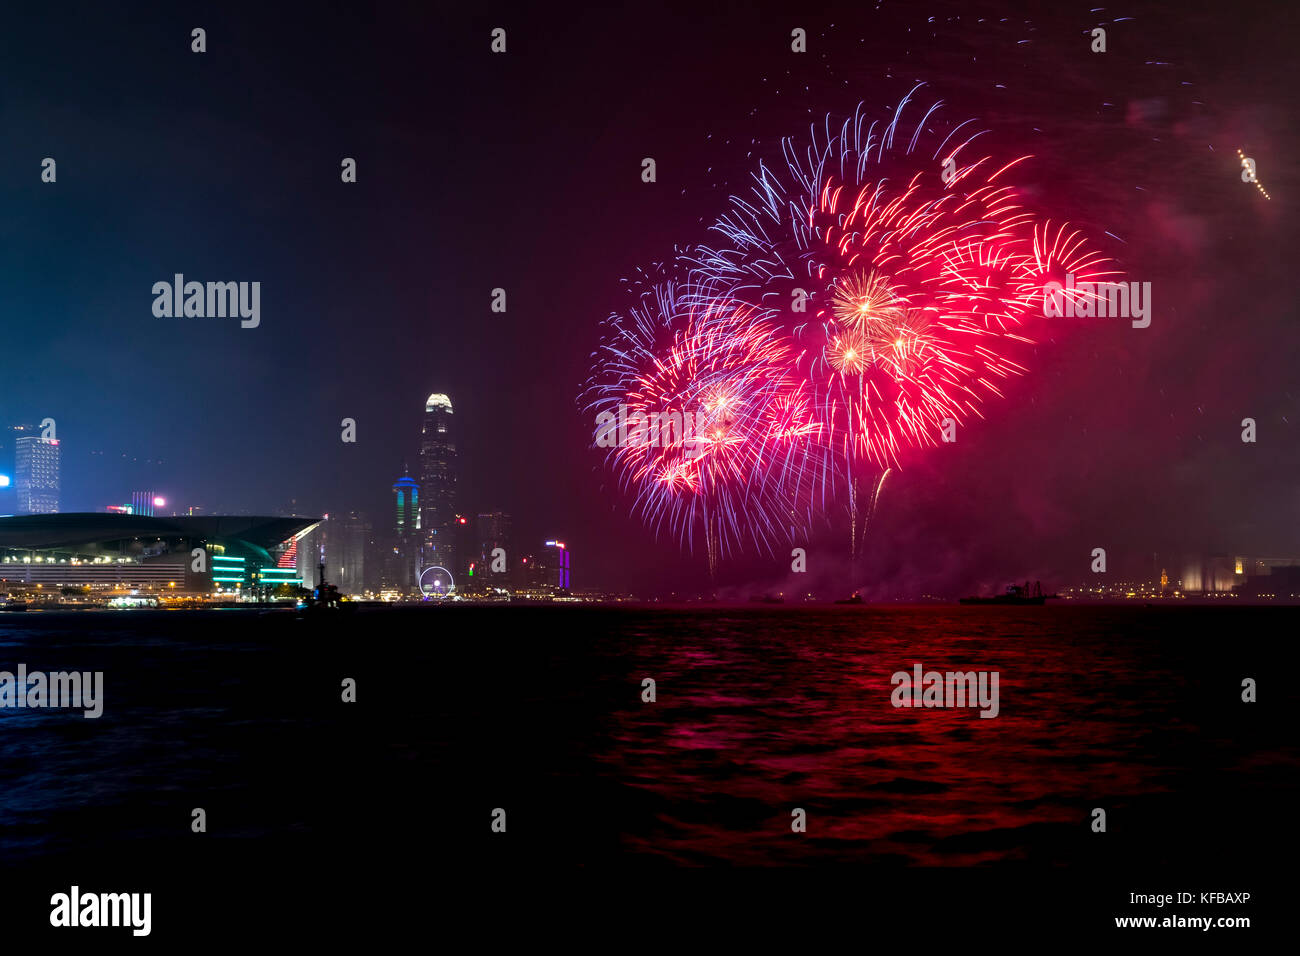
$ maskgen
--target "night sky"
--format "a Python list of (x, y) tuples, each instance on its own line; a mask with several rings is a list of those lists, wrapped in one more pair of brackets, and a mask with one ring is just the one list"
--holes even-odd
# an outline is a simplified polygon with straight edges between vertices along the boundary
[[(0, 46), (0, 421), (56, 420), (64, 446), (62, 511), (99, 510), (146, 486), (208, 513), (367, 510), (381, 524), (404, 459), (415, 469), (424, 398), (432, 391), (451, 395), (460, 432), (462, 511), (508, 510), (525, 551), (558, 534), (573, 547), (575, 584), (644, 589), (706, 587), (705, 564), (635, 522), (590, 445), (592, 425), (575, 403), (603, 317), (627, 304), (626, 277), (696, 241), (757, 164), (827, 113), (885, 113), (919, 80), (955, 114), (977, 118), (1000, 153), (1035, 155), (1016, 180), (1037, 209), (1080, 226), (1133, 280), (1153, 283), (1152, 327), (1105, 321), (1061, 325), (1035, 349), (1029, 370), (950, 446), (936, 448), (889, 477), (861, 570), (871, 596), (955, 595), (1032, 576), (1062, 587), (1086, 577), (1091, 548), (1106, 547), (1116, 574), (1151, 574), (1153, 551), (1300, 555), (1300, 408), (1293, 244), (1297, 18), (1295, 5), (1130, 4), (1093, 11), (1082, 4), (898, 3), (807, 6), (648, 4), (589, 11), (520, 12), (487, 3), (449, 14), (422, 3), (351, 9), (169, 4), (22, 6), (7, 11)], [(151, 286), (180, 272), (197, 281), (261, 281), (261, 327), (243, 330), (236, 319), (154, 318)], [(785, 584), (788, 556), (733, 561), (722, 578), (739, 592)], [(845, 546), (831, 531), (810, 549), (808, 584), (838, 584)], [(1253, 157), (1271, 200), (1241, 181), (1236, 149)], [(809, 53), (790, 53), (790, 29), (808, 29)], [(341, 158), (357, 159), (358, 183), (340, 183)], [(1106, 27), (1108, 52), (1091, 53), (1088, 32)], [(509, 52), (492, 55), (489, 32), (505, 27)], [(357, 419), (358, 443), (340, 442), (341, 418)], [(1257, 419), (1259, 442), (1242, 444), (1240, 421)], [(641, 182), (640, 160), (655, 157), (659, 182)], [(189, 51), (194, 26), (207, 29), (207, 53)], [(489, 311), (493, 288), (507, 289), (507, 313)], [(57, 160), (57, 184), (39, 181), (45, 156)]]

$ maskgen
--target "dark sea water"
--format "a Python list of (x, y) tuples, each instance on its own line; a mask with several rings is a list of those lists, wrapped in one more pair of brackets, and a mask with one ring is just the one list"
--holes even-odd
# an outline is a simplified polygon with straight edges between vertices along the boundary
[[(1262, 853), (1293, 845), (1300, 761), (1295, 719), (1295, 608), (696, 607), (686, 609), (566, 607), (421, 608), (356, 614), (322, 624), (256, 611), (35, 613), (0, 617), (0, 669), (104, 671), (104, 716), (94, 721), (64, 710), (0, 710), (0, 871), (14, 880), (38, 871), (53, 882), (118, 874), (174, 886), (233, 872), (248, 880), (320, 876), (374, 890), (409, 869), (467, 876), (526, 871), (646, 872), (671, 866), (853, 868), (863, 882), (915, 867), (980, 867), (998, 873), (1239, 874)], [(927, 670), (998, 670), (1000, 715), (982, 720), (976, 710), (894, 708), (890, 675), (920, 661)], [(1259, 703), (1242, 703), (1241, 680), (1257, 679)], [(206, 809), (208, 833), (189, 830), (194, 807)], [(506, 834), (490, 831), (493, 808), (506, 810)], [(807, 812), (807, 833), (791, 832), (793, 808)], [(341, 701), (343, 679), (357, 681), (357, 702)], [(1096, 807), (1107, 812), (1107, 833), (1089, 828)], [(643, 678), (656, 681), (656, 702), (641, 701)]]

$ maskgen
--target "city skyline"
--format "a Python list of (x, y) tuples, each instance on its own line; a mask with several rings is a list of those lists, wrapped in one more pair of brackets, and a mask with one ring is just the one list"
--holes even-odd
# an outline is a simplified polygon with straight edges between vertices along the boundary
[[(469, 564), (485, 565), (490, 558), (480, 543), (493, 535), (502, 537), (500, 519), (508, 530), (514, 517), (505, 511), (471, 509), (464, 519), (456, 508), (455, 476), (458, 460), (448, 418), (453, 407), (449, 394), (435, 391), (424, 400), (419, 441), (407, 443), (418, 450), (414, 459), (420, 463), (417, 474), (428, 475), (433, 482), (450, 480), (452, 493), (443, 495), (440, 507), (431, 507), (418, 490), (424, 485), (412, 479), (409, 464), (391, 490), (399, 510), (406, 508), (403, 520), (411, 534), (407, 541), (402, 527), (367, 531), (366, 558), (357, 560), (355, 547), (346, 565), (364, 568), (368, 562), (372, 578), (358, 571), (348, 584), (377, 594), (380, 590), (409, 587), (401, 583), (410, 579), (409, 590), (418, 591), (421, 572), (436, 566), (449, 566), (463, 589)], [(1169, 580), (1168, 593), (1230, 592), (1246, 587), (1245, 593), (1259, 595), (1271, 567), (1300, 564), (1300, 557), (1253, 558), (1262, 552), (1238, 548), (1184, 549), (1165, 559), (1177, 569), (1171, 576), (1167, 567), (1156, 573), (1159, 555), (1152, 552), (1150, 574), (1128, 574), (1135, 583)], [(724, 593), (737, 586), (788, 588), (791, 594), (829, 593), (823, 580), (809, 586), (808, 579), (787, 578), (783, 583), (780, 573), (763, 576), (761, 572), (750, 580), (723, 581)], [(126, 493), (130, 505), (106, 505), (93, 511), (115, 511), (150, 516), (170, 502), (152, 490)], [(328, 518), (329, 513), (345, 513), (350, 521), (371, 528), (375, 512), (354, 507), (324, 509), (320, 512), (266, 508), (226, 512), (233, 515), (269, 514), (277, 511)], [(40, 439), (40, 426), (25, 424), (5, 427), (8, 444), (1, 450), (0, 471), (26, 441), (48, 446), (50, 440)], [(661, 594), (679, 590), (691, 594), (692, 587), (621, 587), (596, 577), (585, 581), (587, 588), (600, 587), (614, 593), (639, 591), (643, 594)], [(310, 560), (304, 547), (294, 561), (308, 588), (319, 582), (316, 564), (323, 556), (319, 549)], [(1070, 577), (1068, 572), (1050, 571), (1045, 576), (1070, 592), (1086, 596), (1091, 587), (1084, 577)], [(1119, 597), (1142, 585), (1118, 582), (1121, 575), (1112, 575), (1109, 580), (1098, 580), (1096, 593)], [(513, 548), (507, 550), (512, 585), (522, 585), (522, 579), (514, 576), (524, 555), (533, 560), (535, 546), (515, 553)], [(426, 524), (431, 520), (438, 522), (439, 529), (453, 544), (439, 552)], [(914, 591), (876, 595), (881, 600), (913, 598), (933, 593), (935, 587), (922, 587)], [(184, 506), (171, 499), (172, 515), (203, 513), (202, 505)], [(15, 501), (18, 482), (12, 480), (8, 486), (0, 486), (0, 497), (8, 492)], [(53, 462), (55, 476), (53, 497), (43, 500), (58, 502), (58, 457)], [(454, 526), (459, 517), (463, 525), (472, 516), (471, 533)], [(705, 583), (692, 590), (703, 594), (712, 589)], [(539, 545), (551, 544), (544, 533), (537, 538)], [(411, 456), (396, 448), (392, 453), (409, 460)], [(531, 522), (554, 528), (543, 518)], [(1018, 579), (1018, 573), (1005, 574), (1007, 580)], [(17, 515), (43, 512), (16, 510)], [(63, 446), (55, 439), (55, 448), (61, 452)], [(834, 548), (833, 540), (827, 542), (828, 551)], [(11, 464), (8, 469), (16, 474), (17, 468)], [(1256, 566), (1244, 569), (1243, 562)], [(490, 525), (495, 514), (498, 524)], [(1280, 553), (1286, 549), (1276, 548), (1271, 551)], [(463, 541), (459, 550), (454, 541)], [(312, 536), (317, 541), (322, 531)]]
[[(515, 553), (511, 515), (498, 510), (462, 514), (457, 508), (458, 461), (451, 398), (437, 391), (426, 398), (418, 445), (419, 482), (405, 463), (401, 475), (392, 485), (388, 522), (376, 529), (369, 514), (355, 509), (327, 511), (264, 555), (231, 556), (221, 543), (210, 560), (224, 563), (209, 580), (168, 564), (155, 570), (155, 579), (183, 577), (185, 596), (216, 587), (216, 592), (238, 590), (262, 578), (311, 590), (330, 583), (344, 596), (397, 598), (485, 593), (485, 589), (536, 595), (565, 593), (571, 588), (570, 553), (564, 543), (551, 538), (542, 544), (542, 561), (531, 548)], [(37, 426), (17, 425), (6, 428), (6, 444), (0, 445), (0, 467), (15, 472), (20, 515), (58, 515), (58, 441), (41, 437)], [(36, 547), (24, 555), (21, 547), (4, 556), (4, 564), (22, 563), (31, 584), (31, 565), (46, 563), (92, 567), (91, 584), (105, 581), (100, 550), (107, 552), (112, 543), (66, 539), (63, 548)], [(110, 504), (97, 511), (138, 518), (162, 517), (169, 499), (153, 490), (130, 492), (130, 504)], [(203, 507), (191, 505), (184, 511), (190, 516), (203, 513)], [(28, 533), (41, 537), (35, 525), (27, 524)], [(163, 589), (176, 589), (177, 581), (170, 580)]]
[[(1116, 574), (1145, 574), (1150, 552), (1289, 553), (1300, 524), (1292, 477), (1300, 470), (1300, 397), (1290, 385), (1296, 348), (1280, 248), (1292, 227), (1285, 206), (1300, 185), (1289, 168), (1291, 91), (1260, 98), (1286, 54), (1263, 21), (1231, 24), (1232, 42), (1202, 49), (1208, 14), (1193, 11), (1162, 27), (1163, 66), (1132, 42), (1075, 60), (1080, 27), (1064, 10), (1037, 21), (929, 22), (925, 12), (885, 8), (868, 31), (812, 17), (807, 25), (816, 54), (792, 57), (764, 19), (670, 9), (619, 51), (595, 50), (538, 14), (518, 15), (519, 55), (490, 59), (470, 43), (450, 50), (419, 83), (407, 82), (421, 45), (364, 12), (343, 13), (339, 27), (357, 41), (354, 69), (293, 41), (289, 23), (230, 14), (218, 32), (237, 36), (253, 72), (237, 73), (219, 44), (200, 58), (172, 38), (191, 27), (168, 17), (138, 26), (111, 52), (93, 38), (114, 25), (94, 9), (72, 33), (17, 10), (24, 59), (41, 64), (72, 49), (100, 84), (47, 75), (38, 93), (10, 96), (7, 115), (15, 141), (44, 145), (0, 157), (0, 181), (14, 241), (0, 308), (23, 321), (22, 356), (0, 383), (0, 422), (56, 420), (62, 447), (61, 510), (97, 510), (143, 488), (211, 513), (356, 510), (379, 516), (403, 456), (420, 479), (416, 434), (429, 393), (454, 395), (460, 492), (514, 515), (519, 540), (540, 541), (561, 529), (608, 588), (694, 591), (708, 585), (707, 562), (631, 516), (627, 500), (590, 451), (594, 423), (574, 403), (603, 317), (621, 306), (626, 283), (679, 242), (709, 242), (709, 217), (745, 185), (755, 163), (779, 161), (779, 139), (823, 116), (889, 108), (919, 80), (954, 113), (987, 125), (998, 152), (1034, 155), (1016, 173), (1035, 205), (1087, 228), (1097, 247), (1155, 292), (1150, 328), (1069, 319), (1034, 343), (1031, 374), (1007, 383), (993, 415), (965, 423), (956, 442), (889, 474), (855, 574), (882, 594), (980, 591), (1014, 579), (1083, 579), (1093, 547), (1106, 547)], [(154, 283), (180, 275), (199, 282), (260, 282), (260, 320), (154, 314)], [(731, 56), (703, 112), (679, 109), (698, 91), (657, 54), (683, 34)], [(843, 588), (840, 527), (822, 527), (809, 543), (809, 575)], [(743, 554), (718, 569), (721, 583), (779, 582), (788, 554)], [(294, 123), (262, 99), (232, 112), (229, 85), (253, 81), (304, 107)], [(582, 102), (600, 118), (575, 154), (572, 131), (547, 120), (553, 102)], [(425, 118), (441, 114), (464, 141), (530, 143), (527, 151), (452, 151)], [(1002, 66), (971, 48), (965, 29), (1022, 59)], [(639, 77), (629, 88), (589, 88), (592, 69)], [(175, 83), (158, 91), (143, 64), (162, 53)], [(474, 97), (447, 105), (435, 92), (474, 77)], [(1241, 148), (1255, 161), (1269, 198), (1239, 176)], [(548, 50), (547, 87), (529, 85), (541, 36)], [(450, 34), (475, 36), (474, 17), (449, 13)], [(58, 160), (58, 182), (40, 181), (41, 158)], [(356, 183), (339, 181), (343, 157), (356, 159)], [(641, 181), (641, 160), (657, 159), (657, 181)], [(1244, 418), (1259, 426), (1255, 444), (1240, 441)], [(896, 39), (934, 33), (923, 52)], [(147, 187), (138, 176), (140, 156), (154, 157)], [(356, 443), (339, 440), (345, 418), (356, 422)], [(78, 229), (89, 220), (115, 224), (106, 234)], [(337, 98), (314, 97), (320, 82), (338, 85)], [(85, 115), (75, 135), (59, 117)], [(1265, 51), (1243, 64), (1232, 50)], [(287, 222), (293, 243), (271, 239)]]

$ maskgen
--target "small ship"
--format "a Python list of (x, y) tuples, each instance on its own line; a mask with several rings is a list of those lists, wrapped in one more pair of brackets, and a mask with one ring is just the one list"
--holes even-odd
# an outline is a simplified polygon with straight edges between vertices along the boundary
[(1024, 586), (1009, 585), (1004, 594), (988, 597), (971, 596), (959, 599), (959, 603), (963, 605), (1044, 605), (1047, 600), (1059, 598), (1056, 594), (1044, 595), (1041, 586), (1041, 582), (1035, 582), (1032, 593), (1027, 580)]
[(352, 610), (351, 602), (343, 601), (337, 586), (326, 582), (325, 576), (325, 564), (323, 560), (318, 566), (319, 570), (319, 584), (312, 592), (310, 597), (300, 600), (297, 605), (297, 610), (304, 615), (314, 615), (324, 611)]

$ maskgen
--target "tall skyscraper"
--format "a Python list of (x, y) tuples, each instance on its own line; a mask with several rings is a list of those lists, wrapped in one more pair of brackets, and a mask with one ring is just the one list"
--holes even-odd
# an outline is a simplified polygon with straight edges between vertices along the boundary
[(331, 524), (329, 542), (327, 550), (330, 567), (328, 574), (332, 582), (337, 584), (342, 594), (360, 595), (368, 589), (366, 556), (372, 534), (370, 522), (361, 514), (354, 511), (339, 514)]
[(389, 552), (386, 556), (383, 586), (403, 592), (409, 592), (417, 589), (420, 566), (420, 555), (422, 543), (420, 485), (406, 474), (392, 485), (394, 511)]
[(564, 542), (554, 539), (550, 539), (545, 542), (542, 552), (521, 556), (518, 568), (512, 578), (526, 589), (547, 591), (553, 594), (562, 591), (567, 591), (572, 587), (571, 576), (571, 553)]
[(17, 514), (16, 453), (16, 442), (21, 437), (39, 436), (41, 432), (39, 426), (31, 424), (20, 424), (0, 428), (0, 514)]
[(471, 565), (476, 563), (477, 540), (476, 525), (470, 516), (459, 514), (453, 517), (451, 542), (452, 548), (452, 556), (457, 566), (447, 568), (456, 582), (461, 582), (468, 574)]
[[(331, 524), (330, 515), (325, 514), (322, 521), (313, 527), (308, 532), (297, 537), (291, 547), (294, 552), (293, 562), (298, 574), (303, 580), (304, 587), (315, 588), (320, 584), (320, 574), (319, 565), (323, 560), (329, 565), (330, 557), (327, 545), (327, 530)], [(326, 566), (326, 576), (330, 583), (336, 583), (333, 567)]]
[(14, 483), (16, 491), (16, 514), (38, 514), (55, 513), (59, 512), (60, 486), (60, 443), (58, 439), (33, 436), (26, 436), (15, 439), (15, 452)]
[[(513, 554), (511, 536), (511, 516), (503, 511), (477, 515), (477, 545), (475, 559), (475, 577), (491, 584), (501, 584), (505, 582), (509, 569), (517, 563), (518, 556)], [(505, 552), (505, 562), (506, 570), (493, 572), (492, 568), (493, 562), (492, 552), (499, 547)]]
[(457, 569), (453, 525), (456, 520), (457, 486), (457, 458), (452, 404), (447, 394), (435, 393), (427, 397), (420, 448), (422, 547), (421, 567), (442, 566), (454, 574)]
[(543, 585), (558, 590), (567, 590), (571, 588), (570, 570), (571, 566), (571, 554), (564, 542), (553, 539), (545, 541), (545, 548), (538, 557), (539, 570)]

